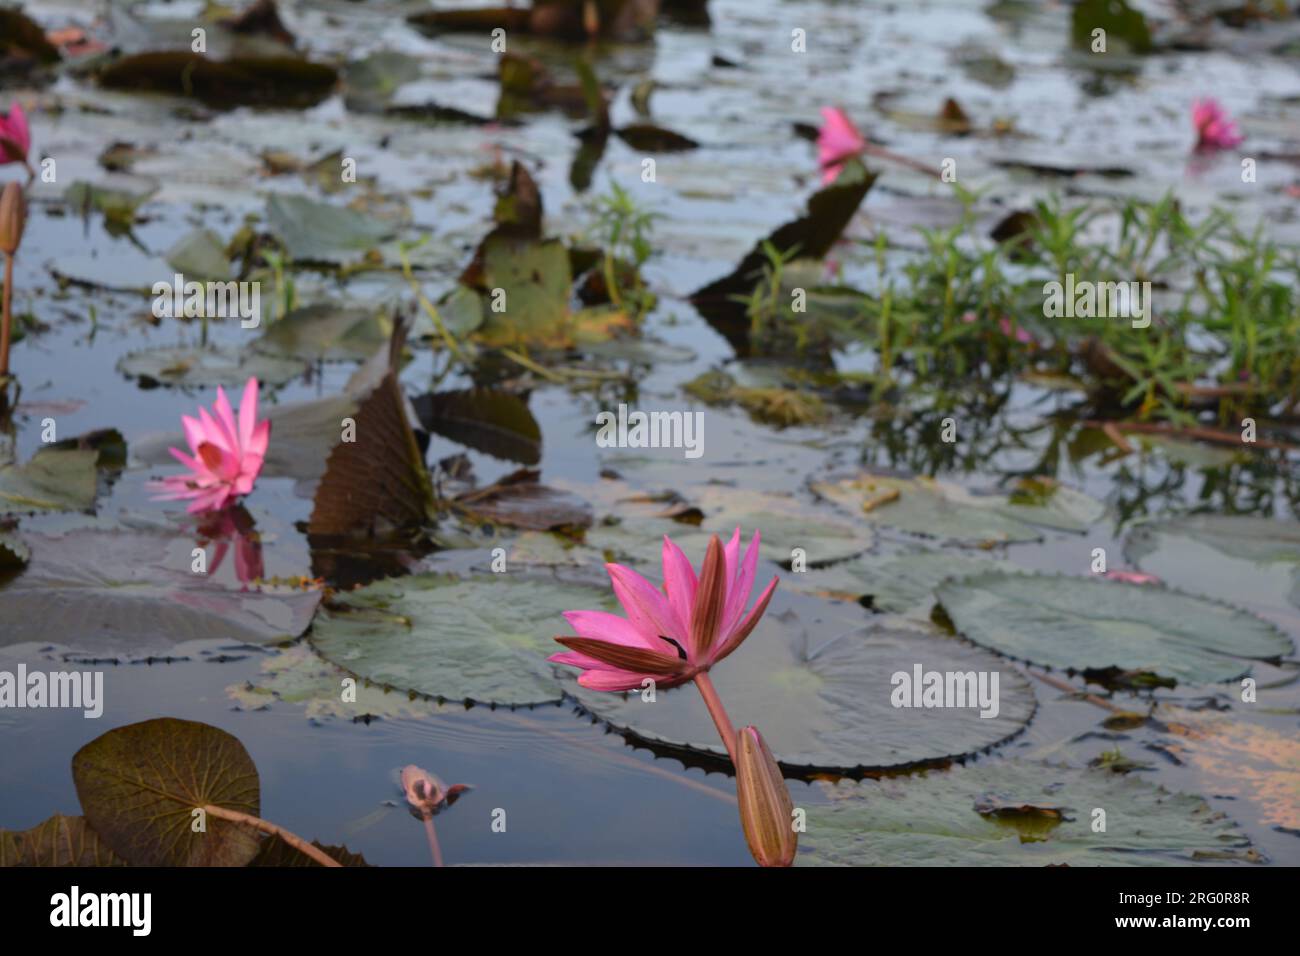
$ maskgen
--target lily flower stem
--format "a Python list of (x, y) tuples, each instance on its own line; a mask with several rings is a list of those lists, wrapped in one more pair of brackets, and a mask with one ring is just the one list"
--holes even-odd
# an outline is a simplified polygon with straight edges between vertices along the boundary
[(300, 852), (326, 867), (341, 867), (341, 864), (307, 841), (273, 823), (255, 816), (215, 805), (208, 805), (203, 808), (206, 815), (249, 826), (267, 834), (277, 836)]
[(707, 672), (703, 671), (695, 676), (694, 681), (701, 694), (734, 766), (736, 762), (736, 731)]
[(6, 253), (5, 258), (2, 312), (0, 316), (0, 377), (7, 376), (9, 371), (9, 358), (12, 320), (11, 309), (14, 256)]
[(434, 866), (440, 868), (444, 865), (439, 844), (431, 814), (423, 814), (423, 821), (430, 848)]

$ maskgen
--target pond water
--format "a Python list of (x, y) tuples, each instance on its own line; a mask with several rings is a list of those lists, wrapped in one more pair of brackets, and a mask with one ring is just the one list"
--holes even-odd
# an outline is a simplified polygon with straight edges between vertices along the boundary
[[(1300, 174), (1300, 79), (1292, 43), (1217, 27), (1203, 46), (1096, 62), (1069, 45), (1069, 9), (1058, 3), (712, 0), (708, 27), (662, 18), (650, 43), (601, 43), (589, 59), (612, 98), (615, 127), (636, 121), (631, 90), (651, 79), (653, 120), (700, 143), (685, 153), (655, 153), (656, 181), (642, 180), (644, 153), (612, 136), (586, 190), (574, 189), (570, 168), (583, 122), (554, 111), (529, 113), (517, 125), (438, 123), (367, 108), (336, 94), (307, 109), (212, 109), (190, 100), (107, 90), (69, 71), (45, 87), (7, 80), (0, 102), (29, 105), (35, 154), (57, 159), (56, 182), (35, 181), (15, 281), (15, 312), (36, 319), (12, 353), (22, 393), (7, 442), (20, 463), (42, 449), (43, 420), (54, 419), (59, 438), (116, 428), (131, 459), (86, 513), (23, 515), (18, 533), (54, 534), (81, 527), (170, 529), (187, 544), (196, 537), (180, 506), (154, 501), (147, 483), (176, 469), (156, 452), (216, 389), (144, 386), (118, 369), (124, 356), (162, 347), (245, 346), (255, 334), (235, 321), (153, 320), (149, 287), (172, 276), (166, 253), (199, 227), (227, 241), (249, 221), (265, 229), (268, 196), (291, 193), (360, 206), (421, 246), (410, 253), (424, 293), (435, 302), (451, 289), (492, 222), (495, 194), (485, 166), (521, 159), (541, 189), (547, 236), (596, 241), (595, 199), (617, 182), (656, 217), (643, 279), (658, 298), (641, 331), (655, 346), (650, 361), (569, 356), (556, 366), (613, 370), (618, 377), (530, 382), (526, 403), (541, 429), (540, 480), (590, 501), (597, 517), (626, 511), (627, 494), (672, 490), (707, 515), (764, 514), (775, 499), (795, 504), (762, 530), (776, 552), (818, 547), (844, 513), (810, 484), (867, 467), (933, 475), (973, 491), (1006, 493), (1017, 476), (1044, 472), (1107, 506), (1083, 533), (1047, 529), (1030, 541), (970, 552), (1032, 571), (1086, 577), (1098, 547), (1121, 569), (1135, 523), (1195, 513), (1252, 514), (1291, 524), (1300, 495), (1287, 456), (1166, 440), (1118, 457), (1072, 432), (1071, 395), (1019, 381), (983, 420), (959, 419), (955, 446), (860, 388), (822, 423), (775, 429), (735, 406), (705, 405), (681, 387), (712, 368), (761, 381), (772, 363), (748, 361), (689, 303), (690, 292), (728, 272), (756, 241), (798, 214), (820, 183), (815, 146), (794, 133), (828, 105), (842, 106), (874, 142), (933, 167), (951, 157), (985, 224), (1046, 197), (1158, 199), (1171, 190), (1191, 218), (1221, 207), (1284, 246), (1300, 239), (1300, 202), (1285, 190)], [(262, 816), (310, 839), (347, 846), (375, 865), (428, 865), (424, 831), (405, 809), (394, 771), (410, 763), (475, 788), (437, 819), (448, 864), (749, 864), (727, 761), (610, 729), (572, 698), (531, 707), (468, 706), (372, 688), (360, 708), (336, 707), (337, 674), (310, 652), (307, 637), (285, 648), (211, 639), (105, 652), (61, 642), (0, 643), (0, 670), (55, 667), (66, 657), (104, 672), (105, 712), (97, 721), (70, 710), (0, 710), (0, 827), (24, 830), (54, 813), (80, 812), (68, 761), (82, 745), (112, 728), (162, 716), (205, 722), (237, 736), (260, 773)], [(1110, 712), (1037, 678), (1043, 670), (1001, 658), (1003, 673), (1024, 673), (1037, 709), (1004, 743), (968, 758), (971, 767), (1039, 760), (1081, 768), (1113, 751), (1146, 764), (1126, 776), (1201, 796), (1237, 823), (1261, 862), (1300, 864), (1300, 688), (1294, 663), (1252, 663), (1260, 701), (1243, 705), (1235, 681), (1113, 693), (1112, 706), (1145, 713), (1156, 699), (1201, 736), (1157, 724), (1104, 727)], [(386, 105), (436, 104), (490, 117), (497, 101), (496, 55), (482, 33), (423, 35), (403, 19), (423, 5), (302, 0), (279, 4), (301, 51), (322, 62), (356, 62), (374, 54), (403, 74)], [(877, 234), (888, 236), (887, 275), (921, 252), (918, 227), (948, 227), (962, 213), (949, 185), (889, 162), (831, 254), (844, 284), (878, 292)], [(378, 577), (362, 560), (333, 578), (303, 532), (313, 501), (300, 481), (265, 474), (244, 504), (261, 539), (265, 579), (325, 578), (326, 586)], [(758, 577), (782, 580), (756, 641), (797, 623), (816, 645), (883, 616), (849, 599), (834, 566), (800, 574), (764, 555)], [(1248, 572), (1188, 543), (1154, 562), (1172, 582), (1220, 578), (1210, 596), (1242, 607), (1300, 638), (1300, 606), (1270, 599), (1293, 565)], [(391, 243), (359, 269), (290, 266), (297, 303), (341, 303), (418, 314)], [(621, 402), (645, 409), (703, 410), (704, 455), (599, 448), (594, 417)], [(124, 51), (184, 47), (201, 3), (110, 4)], [(442, 548), (404, 556), (405, 571), (487, 569), (498, 546), (516, 560), (522, 532), (463, 527), (447, 518)], [(522, 376), (452, 369), (435, 338), (417, 340), (399, 378), (409, 396)], [(1242, 123), (1246, 148), (1193, 160), (1190, 100), (1212, 94)], [(268, 409), (341, 394), (360, 362), (327, 360), (262, 395)], [(68, 199), (75, 182), (145, 195), (128, 230)], [(517, 470), (510, 462), (433, 433), (424, 458), (432, 465), (463, 453), (481, 486)], [(268, 152), (310, 163), (338, 152), (356, 161), (357, 184), (268, 171)], [(795, 806), (827, 806), (831, 773), (788, 771)], [(879, 368), (878, 352), (865, 343), (835, 352), (835, 372), (848, 383)], [(859, 543), (881, 559), (934, 544), (885, 526)], [(46, 28), (91, 21), (80, 4), (39, 1), (25, 7)], [(956, 137), (928, 122), (948, 96), (960, 101), (976, 132)], [(510, 39), (563, 74), (576, 48), (541, 38)], [(112, 143), (134, 147), (129, 171), (108, 172), (99, 158)], [(294, 666), (279, 695), (249, 693), (286, 659)], [(109, 549), (89, 557), (109, 579), (120, 576)], [(240, 588), (232, 561), (212, 574), (224, 588)], [(1259, 156), (1256, 180), (1242, 183), (1242, 155)], [(806, 53), (791, 51), (791, 30), (806, 30)], [(563, 575), (552, 567), (527, 568), (546, 581)], [(214, 56), (230, 40), (211, 29)], [(764, 718), (762, 701), (737, 706)], [(264, 283), (264, 306), (281, 290)]]

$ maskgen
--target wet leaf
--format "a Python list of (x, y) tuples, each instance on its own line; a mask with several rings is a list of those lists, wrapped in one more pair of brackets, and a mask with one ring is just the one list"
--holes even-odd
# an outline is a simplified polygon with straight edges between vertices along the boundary
[[(808, 806), (807, 832), (801, 838), (796, 865), (885, 866), (931, 866), (936, 859), (957, 866), (1160, 866), (1187, 866), (1201, 861), (1203, 855), (1246, 862), (1253, 858), (1248, 838), (1232, 821), (1217, 813), (1199, 796), (1168, 792), (1141, 779), (1097, 770), (1082, 770), (1018, 761), (988, 761), (912, 777), (839, 783), (829, 788), (832, 800), (828, 806)], [(980, 808), (992, 806), (1054, 809), (1059, 813), (981, 813)], [(1092, 832), (1092, 808), (1106, 809), (1106, 831)]]
[(40, 25), (19, 10), (7, 8), (0, 8), (0, 55), (7, 57), (31, 57), (41, 63), (53, 63), (59, 60), (58, 50), (46, 38), (45, 32)]
[(199, 229), (190, 233), (177, 242), (166, 254), (165, 258), (170, 265), (187, 280), (228, 280), (231, 276), (231, 264), (224, 245), (216, 234), (207, 229)]
[(1229, 681), (1250, 674), (1250, 661), (1276, 658), (1291, 653), (1291, 641), (1273, 625), (1231, 606), (1160, 587), (1097, 579), (992, 571), (940, 584), (935, 593), (959, 633), (976, 643), (1033, 664), (1082, 672), (1119, 668), (1195, 684)]
[(20, 569), (27, 564), (30, 559), (30, 550), (17, 534), (5, 531), (0, 531), (0, 574)]
[(142, 388), (164, 386), (184, 388), (232, 387), (243, 385), (249, 377), (257, 378), (264, 388), (282, 385), (307, 372), (307, 363), (300, 358), (242, 349), (211, 345), (155, 348), (129, 353), (118, 360), (117, 369), (121, 374), (137, 380)]
[(483, 245), (483, 287), (487, 290), (503, 289), (505, 308), (501, 313), (485, 307), (483, 324), (476, 333), (476, 337), (487, 346), (533, 345), (537, 347), (569, 345), (572, 339), (569, 305), (572, 281), (568, 251), (560, 240), (534, 241), (517, 241), (505, 236), (491, 236)]
[(429, 430), (461, 444), (501, 459), (532, 466), (540, 460), (542, 438), (540, 428), (524, 400), (513, 393), (491, 388), (475, 388), (431, 393), (413, 399), (413, 405), (422, 425)]
[(40, 824), (26, 831), (0, 830), (0, 867), (98, 867), (127, 866), (126, 862), (111, 850), (88, 825), (84, 817), (55, 814)]
[(473, 519), (530, 530), (574, 530), (587, 527), (592, 521), (592, 511), (585, 501), (572, 493), (539, 484), (539, 472), (529, 469), (522, 469), (503, 478), (491, 486), (462, 494), (455, 499), (455, 508), (469, 514)]
[(445, 700), (516, 706), (558, 701), (561, 694), (556, 668), (545, 660), (558, 647), (551, 638), (567, 629), (561, 612), (572, 609), (610, 609), (609, 590), (549, 581), (534, 581), (507, 574), (460, 579), (435, 573), (383, 580), (340, 596), (318, 617), (310, 641), (321, 655), (353, 674), (375, 682)]
[(355, 418), (355, 441), (340, 440), (330, 453), (315, 496), (307, 531), (312, 535), (339, 536), (362, 534), (373, 536), (429, 524), (436, 518), (436, 505), (433, 488), (425, 463), (408, 419), (407, 402), (394, 372), (390, 372), (376, 389), (362, 401)]
[[(273, 835), (264, 839), (257, 854), (247, 865), (255, 867), (318, 867), (322, 865), (286, 842), (277, 835)], [(332, 846), (323, 844), (318, 841), (312, 841), (312, 845), (345, 867), (370, 867), (361, 854), (352, 852), (345, 846)]]
[(669, 153), (686, 151), (698, 148), (700, 144), (695, 140), (666, 128), (649, 123), (637, 123), (622, 127), (614, 132), (636, 151)]
[(1071, 15), (1071, 33), (1073, 42), (1076, 47), (1092, 48), (1094, 30), (1103, 29), (1108, 51), (1110, 43), (1117, 40), (1135, 52), (1142, 53), (1150, 52), (1153, 46), (1151, 35), (1144, 15), (1130, 6), (1125, 0), (1082, 0), (1073, 7)]
[(23, 539), (31, 550), (31, 560), (25, 571), (0, 588), (0, 644), (51, 643), (101, 653), (146, 651), (170, 648), (182, 642), (203, 639), (273, 643), (298, 637), (309, 624), (321, 594), (316, 590), (242, 591), (217, 586), (205, 575), (192, 572), (194, 540), (170, 535), (121, 530), (76, 529), (57, 536), (27, 532)]
[(1262, 517), (1199, 514), (1135, 525), (1127, 538), (1124, 551), (1127, 561), (1178, 588), (1251, 607), (1260, 606), (1275, 609), (1300, 607), (1300, 523)]
[[(983, 751), (1020, 732), (1035, 710), (1034, 694), (1023, 677), (988, 653), (964, 643), (921, 630), (856, 626), (847, 608), (805, 625), (798, 616), (768, 613), (741, 649), (709, 672), (735, 724), (763, 721), (765, 738), (780, 764), (792, 770), (848, 770), (905, 766)], [(690, 686), (658, 691), (654, 702), (647, 702), (639, 691), (625, 695), (585, 690), (573, 680), (567, 689), (588, 710), (616, 728), (648, 742), (724, 755), (717, 733), (698, 692)], [(996, 717), (980, 718), (978, 708), (895, 708), (891, 702), (893, 674), (903, 672), (911, 679), (916, 663), (926, 671), (999, 672), (999, 712)], [(816, 608), (821, 602), (796, 597), (797, 606)]]
[(97, 488), (96, 465), (99, 453), (88, 449), (64, 449), (40, 448), (27, 463), (0, 466), (0, 514), (17, 514), (52, 511), (88, 511), (94, 507)]
[(120, 727), (103, 734), (80, 749), (72, 759), (73, 777), (86, 820), (111, 850), (134, 866), (243, 866), (257, 855), (260, 841), (255, 830), (208, 814), (205, 832), (195, 832), (193, 811), (211, 805), (254, 816), (259, 815), (259, 785), (256, 767), (241, 742), (227, 732), (205, 724), (172, 718), (160, 718)]
[(158, 93), (195, 98), (207, 105), (219, 108), (242, 106), (271, 106), (302, 108), (316, 105), (330, 95), (338, 81), (338, 73), (333, 67), (290, 56), (260, 57), (237, 57), (224, 61), (211, 60), (200, 53), (178, 52), (149, 52), (123, 57), (100, 72), (99, 81), (107, 89)]
[(248, 681), (228, 686), (225, 691), (238, 709), (252, 711), (268, 709), (277, 702), (305, 706), (304, 717), (314, 722), (338, 718), (367, 724), (372, 720), (428, 717), (434, 710), (434, 705), (422, 698), (414, 698), (407, 692), (374, 687), (362, 682), (356, 686), (355, 701), (344, 701), (341, 693), (342, 681), (348, 674), (314, 653), (309, 646), (298, 644), (280, 651), (263, 662), (260, 673)]
[(310, 361), (327, 360), (362, 360), (372, 355), (391, 338), (391, 323), (384, 314), (361, 308), (350, 308), (327, 304), (318, 304), (296, 309), (270, 325), (254, 347), (257, 352), (289, 356)]
[(1011, 568), (1011, 564), (990, 558), (976, 557), (977, 552), (959, 553), (939, 551), (921, 551), (884, 557), (865, 556), (819, 571), (815, 570), (799, 576), (793, 583), (799, 588), (825, 594), (841, 594), (854, 599), (860, 598), (874, 611), (901, 614), (927, 620), (935, 601), (933, 590), (940, 582), (948, 578), (957, 578), (993, 568)]
[(268, 200), (267, 211), (268, 223), (296, 261), (340, 263), (353, 262), (394, 234), (395, 230), (389, 224), (352, 209), (298, 195), (276, 194)]

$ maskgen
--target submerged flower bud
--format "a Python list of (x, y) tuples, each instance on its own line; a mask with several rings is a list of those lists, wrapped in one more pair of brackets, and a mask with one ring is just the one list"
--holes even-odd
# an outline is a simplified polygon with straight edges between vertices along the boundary
[(417, 817), (429, 817), (455, 802), (464, 791), (469, 789), (468, 785), (460, 784), (448, 786), (424, 769), (414, 765), (408, 765), (401, 770), (400, 783), (413, 814)]
[(15, 254), (21, 242), (26, 220), (26, 206), (21, 187), (15, 182), (8, 182), (0, 196), (0, 251), (7, 255)]
[(737, 733), (736, 761), (738, 801), (742, 825), (749, 848), (756, 862), (765, 867), (791, 866), (797, 847), (797, 836), (793, 827), (793, 803), (781, 772), (770, 751), (755, 726), (747, 726)]

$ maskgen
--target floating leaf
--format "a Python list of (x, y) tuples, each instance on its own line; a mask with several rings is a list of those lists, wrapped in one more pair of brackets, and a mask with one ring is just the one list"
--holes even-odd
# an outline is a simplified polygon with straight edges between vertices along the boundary
[(59, 50), (47, 40), (45, 32), (38, 23), (18, 10), (0, 7), (0, 53), (7, 57), (31, 56), (43, 63), (56, 63), (59, 59)]
[(355, 441), (339, 441), (331, 452), (316, 492), (307, 531), (313, 535), (336, 536), (364, 533), (372, 536), (394, 530), (411, 528), (432, 522), (436, 515), (436, 503), (430, 478), (407, 416), (406, 399), (392, 371), (362, 403), (355, 417)]
[(592, 522), (592, 512), (586, 501), (569, 492), (548, 487), (538, 482), (539, 472), (529, 469), (520, 469), (488, 487), (465, 493), (455, 498), (455, 506), (475, 519), (531, 530), (574, 530), (587, 527)]
[(305, 706), (305, 716), (312, 721), (336, 718), (368, 723), (373, 719), (417, 718), (429, 716), (434, 707), (426, 700), (412, 697), (408, 692), (388, 690), (363, 684), (357, 685), (355, 701), (344, 701), (341, 693), (342, 681), (347, 674), (317, 655), (310, 647), (299, 644), (281, 650), (263, 662), (260, 674), (251, 680), (226, 687), (226, 693), (239, 709), (251, 711), (267, 709), (278, 701)]
[(1006, 499), (978, 498), (960, 487), (923, 478), (907, 479), (865, 474), (858, 477), (811, 482), (814, 492), (838, 504), (850, 513), (862, 515), (866, 520), (910, 533), (934, 537), (970, 545), (981, 545), (1039, 540), (1042, 534), (1005, 512)]
[(700, 144), (695, 140), (666, 128), (648, 122), (628, 125), (616, 130), (617, 135), (635, 150), (642, 152), (662, 152), (666, 153), (688, 151), (698, 148)]
[(1300, 523), (1260, 517), (1200, 514), (1136, 525), (1129, 534), (1124, 551), (1127, 560), (1144, 571), (1154, 574), (1173, 586), (1250, 607), (1262, 606), (1272, 608), (1300, 607)]
[(386, 317), (371, 310), (359, 308), (348, 308), (327, 304), (318, 304), (296, 309), (272, 324), (253, 347), (259, 352), (289, 356), (307, 360), (361, 360), (372, 355), (391, 338), (391, 324)]
[(127, 865), (125, 861), (111, 850), (88, 825), (84, 817), (55, 814), (40, 824), (26, 831), (0, 830), (0, 867), (106, 867)]
[[(832, 787), (830, 805), (807, 807), (807, 830), (801, 837), (797, 865), (933, 866), (937, 859), (954, 866), (1062, 865), (1081, 866), (1185, 866), (1202, 860), (1256, 860), (1247, 837), (1236, 825), (1195, 795), (1170, 793), (1139, 778), (1095, 770), (1082, 770), (1016, 761), (989, 761), (914, 777), (840, 782)], [(1105, 832), (1093, 832), (1091, 811), (1099, 806), (1107, 811)], [(991, 807), (1024, 808), (1022, 812), (987, 812)]]
[(73, 780), (87, 821), (115, 853), (135, 866), (243, 866), (259, 853), (259, 836), (253, 829), (207, 814), (205, 831), (196, 832), (194, 811), (210, 805), (253, 816), (259, 815), (259, 783), (255, 764), (239, 740), (227, 732), (205, 724), (172, 718), (160, 718), (120, 727), (103, 734), (80, 749), (72, 759)]
[(96, 465), (99, 453), (88, 449), (65, 449), (41, 448), (23, 465), (0, 465), (0, 514), (14, 514), (53, 511), (87, 511), (94, 507), (97, 488)]
[[(256, 867), (319, 867), (323, 865), (289, 844), (277, 835), (273, 835), (263, 840), (257, 855), (246, 865)], [(318, 841), (312, 841), (312, 845), (345, 867), (370, 867), (361, 854), (352, 852), (345, 846), (332, 846), (323, 844)]]
[(221, 588), (204, 575), (191, 572), (193, 540), (164, 534), (82, 528), (57, 536), (29, 533), (24, 538), (33, 556), (25, 571), (0, 588), (0, 644), (53, 643), (102, 653), (170, 648), (181, 642), (203, 639), (273, 643), (298, 637), (306, 628), (320, 599), (319, 591), (244, 591)]
[(273, 231), (284, 243), (294, 260), (345, 263), (354, 261), (394, 234), (395, 230), (389, 224), (352, 209), (298, 195), (275, 194), (268, 200), (267, 219)]
[(117, 366), (119, 373), (138, 380), (144, 388), (163, 386), (194, 388), (242, 386), (249, 377), (257, 378), (264, 388), (282, 385), (307, 371), (307, 364), (300, 358), (218, 346), (150, 348), (127, 354), (120, 359)]
[(609, 609), (609, 590), (495, 574), (464, 579), (434, 574), (388, 579), (342, 594), (316, 618), (310, 642), (324, 657), (361, 678), (445, 700), (517, 706), (557, 701), (561, 694), (556, 668), (545, 660), (558, 647), (552, 637), (566, 631), (562, 611), (573, 609)]
[[(900, 767), (966, 755), (988, 749), (1021, 732), (1035, 711), (1034, 693), (1023, 676), (983, 650), (931, 632), (851, 625), (848, 618), (804, 626), (796, 615), (767, 613), (741, 649), (709, 672), (736, 725), (762, 723), (764, 738), (783, 767), (804, 771)], [(573, 680), (567, 689), (588, 711), (640, 740), (721, 755), (725, 753), (700, 695), (690, 686), (658, 691), (652, 703), (637, 692), (626, 695), (585, 690)], [(981, 718), (978, 706), (923, 709), (893, 707), (893, 675), (902, 671), (910, 680), (918, 663), (924, 671), (999, 672), (998, 715)], [(822, 605), (807, 598), (798, 598), (804, 605)]]
[(570, 343), (570, 290), (572, 281), (568, 251), (560, 240), (535, 241), (517, 241), (505, 236), (490, 236), (483, 246), (483, 288), (490, 290), (503, 289), (506, 309), (500, 312), (489, 309), (483, 312), (484, 322), (475, 335), (487, 346), (524, 345), (560, 347)]
[(1091, 49), (1094, 42), (1094, 31), (1101, 30), (1106, 44), (1118, 39), (1135, 52), (1148, 53), (1153, 47), (1152, 38), (1144, 15), (1130, 6), (1125, 0), (1081, 0), (1073, 8), (1071, 15), (1071, 35), (1075, 46)]
[(1272, 659), (1291, 653), (1291, 641), (1271, 624), (1231, 606), (1158, 587), (1109, 580), (996, 571), (945, 582), (936, 589), (937, 598), (959, 632), (976, 643), (1033, 664), (1082, 672), (1118, 669), (1194, 683), (1231, 681), (1250, 673), (1249, 661)]
[(219, 237), (209, 229), (199, 229), (190, 233), (177, 242), (166, 254), (166, 262), (188, 280), (228, 280), (231, 276), (231, 262)]
[(490, 387), (430, 393), (413, 399), (413, 406), (424, 427), (451, 440), (501, 459), (532, 465), (540, 461), (541, 441), (540, 427), (523, 399), (512, 393)]
[(798, 589), (826, 595), (839, 595), (859, 600), (874, 611), (901, 614), (927, 619), (935, 602), (933, 590), (944, 579), (967, 575), (994, 568), (1012, 568), (1009, 563), (976, 556), (972, 553), (956, 553), (937, 551), (920, 551), (881, 558), (866, 556), (822, 570), (811, 571), (794, 579)]
[(159, 93), (195, 98), (213, 107), (228, 108), (244, 105), (275, 106), (303, 108), (315, 105), (330, 95), (338, 82), (338, 73), (333, 67), (290, 56), (262, 57), (237, 57), (224, 61), (212, 60), (198, 53), (165, 51), (142, 53), (121, 58), (100, 72), (99, 81), (105, 88)]

